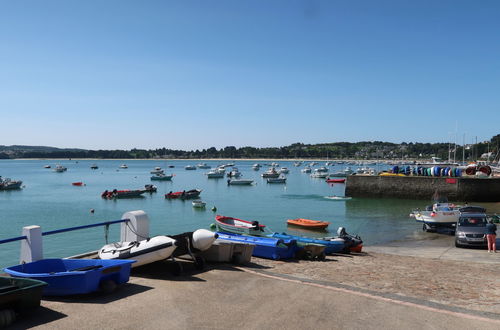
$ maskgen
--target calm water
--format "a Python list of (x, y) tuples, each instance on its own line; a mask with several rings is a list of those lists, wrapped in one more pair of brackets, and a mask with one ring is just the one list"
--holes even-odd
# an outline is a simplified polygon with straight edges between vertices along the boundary
[[(235, 161), (244, 178), (254, 179), (256, 184), (251, 186), (227, 186), (227, 179), (208, 179), (204, 174), (209, 170), (203, 169), (188, 171), (183, 168), (189, 164), (196, 165), (198, 161), (112, 160), (65, 160), (0, 160), (0, 176), (23, 181), (24, 189), (14, 191), (0, 191), (0, 240), (21, 235), (22, 227), (28, 225), (40, 225), (44, 231), (120, 219), (123, 213), (134, 210), (144, 210), (150, 218), (150, 235), (173, 234), (208, 227), (214, 220), (215, 213), (250, 220), (258, 220), (275, 231), (316, 236), (334, 234), (339, 226), (345, 226), (348, 232), (361, 235), (367, 244), (378, 244), (411, 236), (418, 237), (422, 235), (421, 226), (408, 217), (410, 209), (426, 206), (427, 201), (376, 199), (355, 199), (348, 201), (330, 201), (323, 196), (344, 194), (344, 184), (328, 184), (322, 179), (315, 179), (299, 171), (303, 167), (294, 167), (292, 162), (277, 161), (280, 166), (288, 167), (287, 184), (268, 184), (259, 176), (267, 167), (255, 172), (251, 167), (255, 161)], [(99, 227), (44, 237), (44, 257), (62, 257), (97, 249), (105, 244), (104, 227)], [(152, 181), (159, 188), (157, 193), (145, 194), (143, 198), (105, 200), (100, 197), (101, 192), (107, 189), (138, 189), (150, 182), (150, 171), (156, 166), (161, 166), (167, 174), (176, 174), (171, 182)], [(208, 203), (206, 210), (193, 209), (191, 201), (167, 200), (163, 196), (170, 191), (189, 190), (195, 188), (202, 189), (201, 199)], [(288, 218), (305, 218), (330, 221), (329, 232), (299, 231), (285, 224)], [(0, 245), (0, 266), (7, 266), (18, 263), (20, 242), (14, 242)], [(119, 224), (110, 227), (109, 241), (117, 241), (119, 236)], [(52, 171), (57, 163), (69, 168), (66, 172), (60, 173)], [(342, 165), (330, 166), (330, 172), (341, 170)], [(87, 185), (80, 187), (70, 184), (81, 180)], [(207, 161), (212, 167), (225, 162), (217, 161)], [(100, 167), (96, 171), (89, 168), (94, 162)], [(128, 169), (118, 169), (122, 163), (128, 164)], [(210, 211), (213, 206), (217, 207), (217, 213)], [(47, 164), (52, 165), (51, 169), (42, 168)], [(168, 169), (167, 164), (176, 166)], [(96, 209), (92, 215), (89, 209)]]

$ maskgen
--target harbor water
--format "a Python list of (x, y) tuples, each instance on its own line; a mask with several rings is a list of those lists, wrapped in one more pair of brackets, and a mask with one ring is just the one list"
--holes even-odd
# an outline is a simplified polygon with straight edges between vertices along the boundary
[[(200, 161), (188, 160), (0, 160), (0, 176), (23, 181), (23, 189), (0, 192), (0, 239), (21, 236), (22, 226), (39, 225), (46, 231), (120, 219), (125, 211), (144, 210), (150, 218), (150, 235), (174, 234), (208, 227), (213, 223), (216, 214), (224, 215), (252, 221), (256, 220), (269, 227), (272, 231), (319, 237), (335, 234), (339, 226), (345, 227), (348, 233), (360, 235), (367, 245), (379, 244), (407, 238), (417, 238), (424, 235), (419, 224), (408, 216), (413, 208), (424, 208), (430, 201), (393, 199), (355, 199), (344, 201), (335, 201), (324, 197), (334, 195), (344, 195), (344, 183), (327, 184), (324, 179), (314, 178), (300, 171), (303, 167), (294, 167), (291, 161), (277, 161), (280, 167), (288, 167), (287, 184), (269, 184), (260, 176), (269, 166), (264, 165), (258, 172), (251, 168), (256, 161), (232, 161), (242, 174), (242, 179), (254, 179), (254, 184), (249, 186), (227, 185), (227, 177), (220, 179), (209, 179), (205, 174), (209, 169), (184, 170), (186, 165), (195, 165)], [(107, 242), (117, 241), (119, 237), (119, 225), (112, 225), (107, 233), (104, 227), (92, 228), (43, 237), (44, 257), (64, 257), (98, 249)], [(141, 198), (115, 199), (102, 199), (101, 194), (104, 190), (143, 189), (145, 184), (152, 184), (158, 187), (157, 193), (145, 193)], [(191, 200), (170, 200), (163, 197), (167, 192), (201, 188), (200, 198), (207, 203), (205, 209), (193, 208)], [(286, 219), (303, 218), (332, 222), (326, 231), (310, 231), (287, 226)], [(20, 241), (2, 244), (0, 251), (0, 268), (19, 263)], [(159, 166), (168, 174), (174, 174), (172, 181), (151, 181), (150, 171)], [(205, 162), (213, 168), (228, 161), (218, 160)], [(60, 173), (53, 170), (57, 163), (68, 168)], [(330, 172), (343, 170), (343, 165), (329, 166)], [(83, 182), (83, 186), (73, 186), (72, 182)], [(93, 170), (89, 167), (94, 163), (100, 168)], [(126, 164), (128, 168), (120, 168), (120, 164)], [(272, 161), (259, 161), (261, 165)], [(168, 164), (176, 167), (168, 169)], [(51, 164), (51, 168), (43, 167)]]

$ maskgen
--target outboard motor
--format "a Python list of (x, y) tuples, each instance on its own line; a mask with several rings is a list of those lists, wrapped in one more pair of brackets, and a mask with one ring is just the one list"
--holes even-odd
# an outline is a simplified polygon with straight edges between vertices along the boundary
[(346, 234), (346, 231), (344, 227), (339, 227), (337, 231), (337, 235), (340, 237), (342, 237), (346, 236), (347, 232)]

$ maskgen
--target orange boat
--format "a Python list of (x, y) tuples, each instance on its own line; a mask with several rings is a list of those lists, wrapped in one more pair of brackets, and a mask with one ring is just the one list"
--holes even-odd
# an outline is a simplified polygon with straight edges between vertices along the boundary
[(82, 186), (85, 184), (82, 182), (73, 182), (72, 185), (75, 186)]
[(323, 229), (327, 228), (330, 223), (331, 222), (321, 221), (298, 218), (296, 219), (288, 219), (287, 222), (289, 225), (293, 225), (300, 226), (305, 228), (314, 229)]

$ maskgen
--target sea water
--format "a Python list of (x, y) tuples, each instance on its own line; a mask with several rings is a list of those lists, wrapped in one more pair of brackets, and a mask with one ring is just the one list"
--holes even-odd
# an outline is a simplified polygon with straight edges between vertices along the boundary
[[(260, 175), (270, 166), (263, 166), (258, 172), (252, 169), (253, 161), (233, 161), (245, 179), (253, 179), (255, 184), (248, 186), (227, 185), (227, 179), (209, 179), (205, 174), (209, 169), (185, 170), (185, 165), (197, 165), (195, 160), (0, 160), (0, 176), (23, 181), (23, 189), (0, 192), (0, 240), (21, 235), (23, 226), (40, 225), (43, 232), (59, 229), (121, 219), (125, 211), (144, 210), (150, 219), (150, 235), (176, 234), (201, 228), (209, 228), (217, 214), (253, 221), (257, 220), (274, 231), (315, 237), (334, 235), (339, 226), (345, 227), (348, 233), (360, 235), (366, 244), (379, 244), (396, 240), (423, 235), (420, 225), (408, 216), (411, 210), (418, 207), (423, 208), (429, 202), (418, 200), (376, 199), (359, 198), (345, 201), (337, 201), (324, 198), (333, 195), (344, 195), (345, 184), (327, 184), (324, 179), (317, 179), (299, 171), (304, 167), (294, 167), (293, 162), (277, 161), (280, 167), (287, 167), (290, 171), (286, 184), (269, 184)], [(111, 225), (107, 235), (104, 227), (92, 228), (43, 237), (44, 257), (64, 257), (98, 249), (107, 242), (119, 241), (120, 225)], [(115, 199), (110, 200), (101, 198), (103, 190), (143, 189), (145, 184), (152, 184), (158, 187), (157, 193), (145, 193), (141, 198)], [(191, 200), (165, 199), (164, 194), (180, 190), (201, 189), (200, 199), (207, 203), (205, 209), (193, 208)], [(322, 232), (305, 230), (286, 225), (286, 219), (304, 218), (331, 222), (327, 230)], [(0, 245), (0, 267), (19, 263), (20, 241)], [(150, 172), (159, 165), (167, 174), (174, 174), (172, 181), (152, 181)], [(229, 161), (219, 160), (205, 162), (213, 168)], [(67, 166), (67, 171), (59, 173), (53, 170), (56, 164)], [(341, 165), (329, 166), (331, 172), (343, 170)], [(72, 182), (84, 182), (83, 186), (73, 186)], [(95, 171), (90, 168), (93, 163), (99, 166)], [(127, 169), (120, 168), (120, 164), (127, 164)], [(260, 161), (262, 165), (272, 161)], [(49, 170), (44, 165), (52, 165)]]

